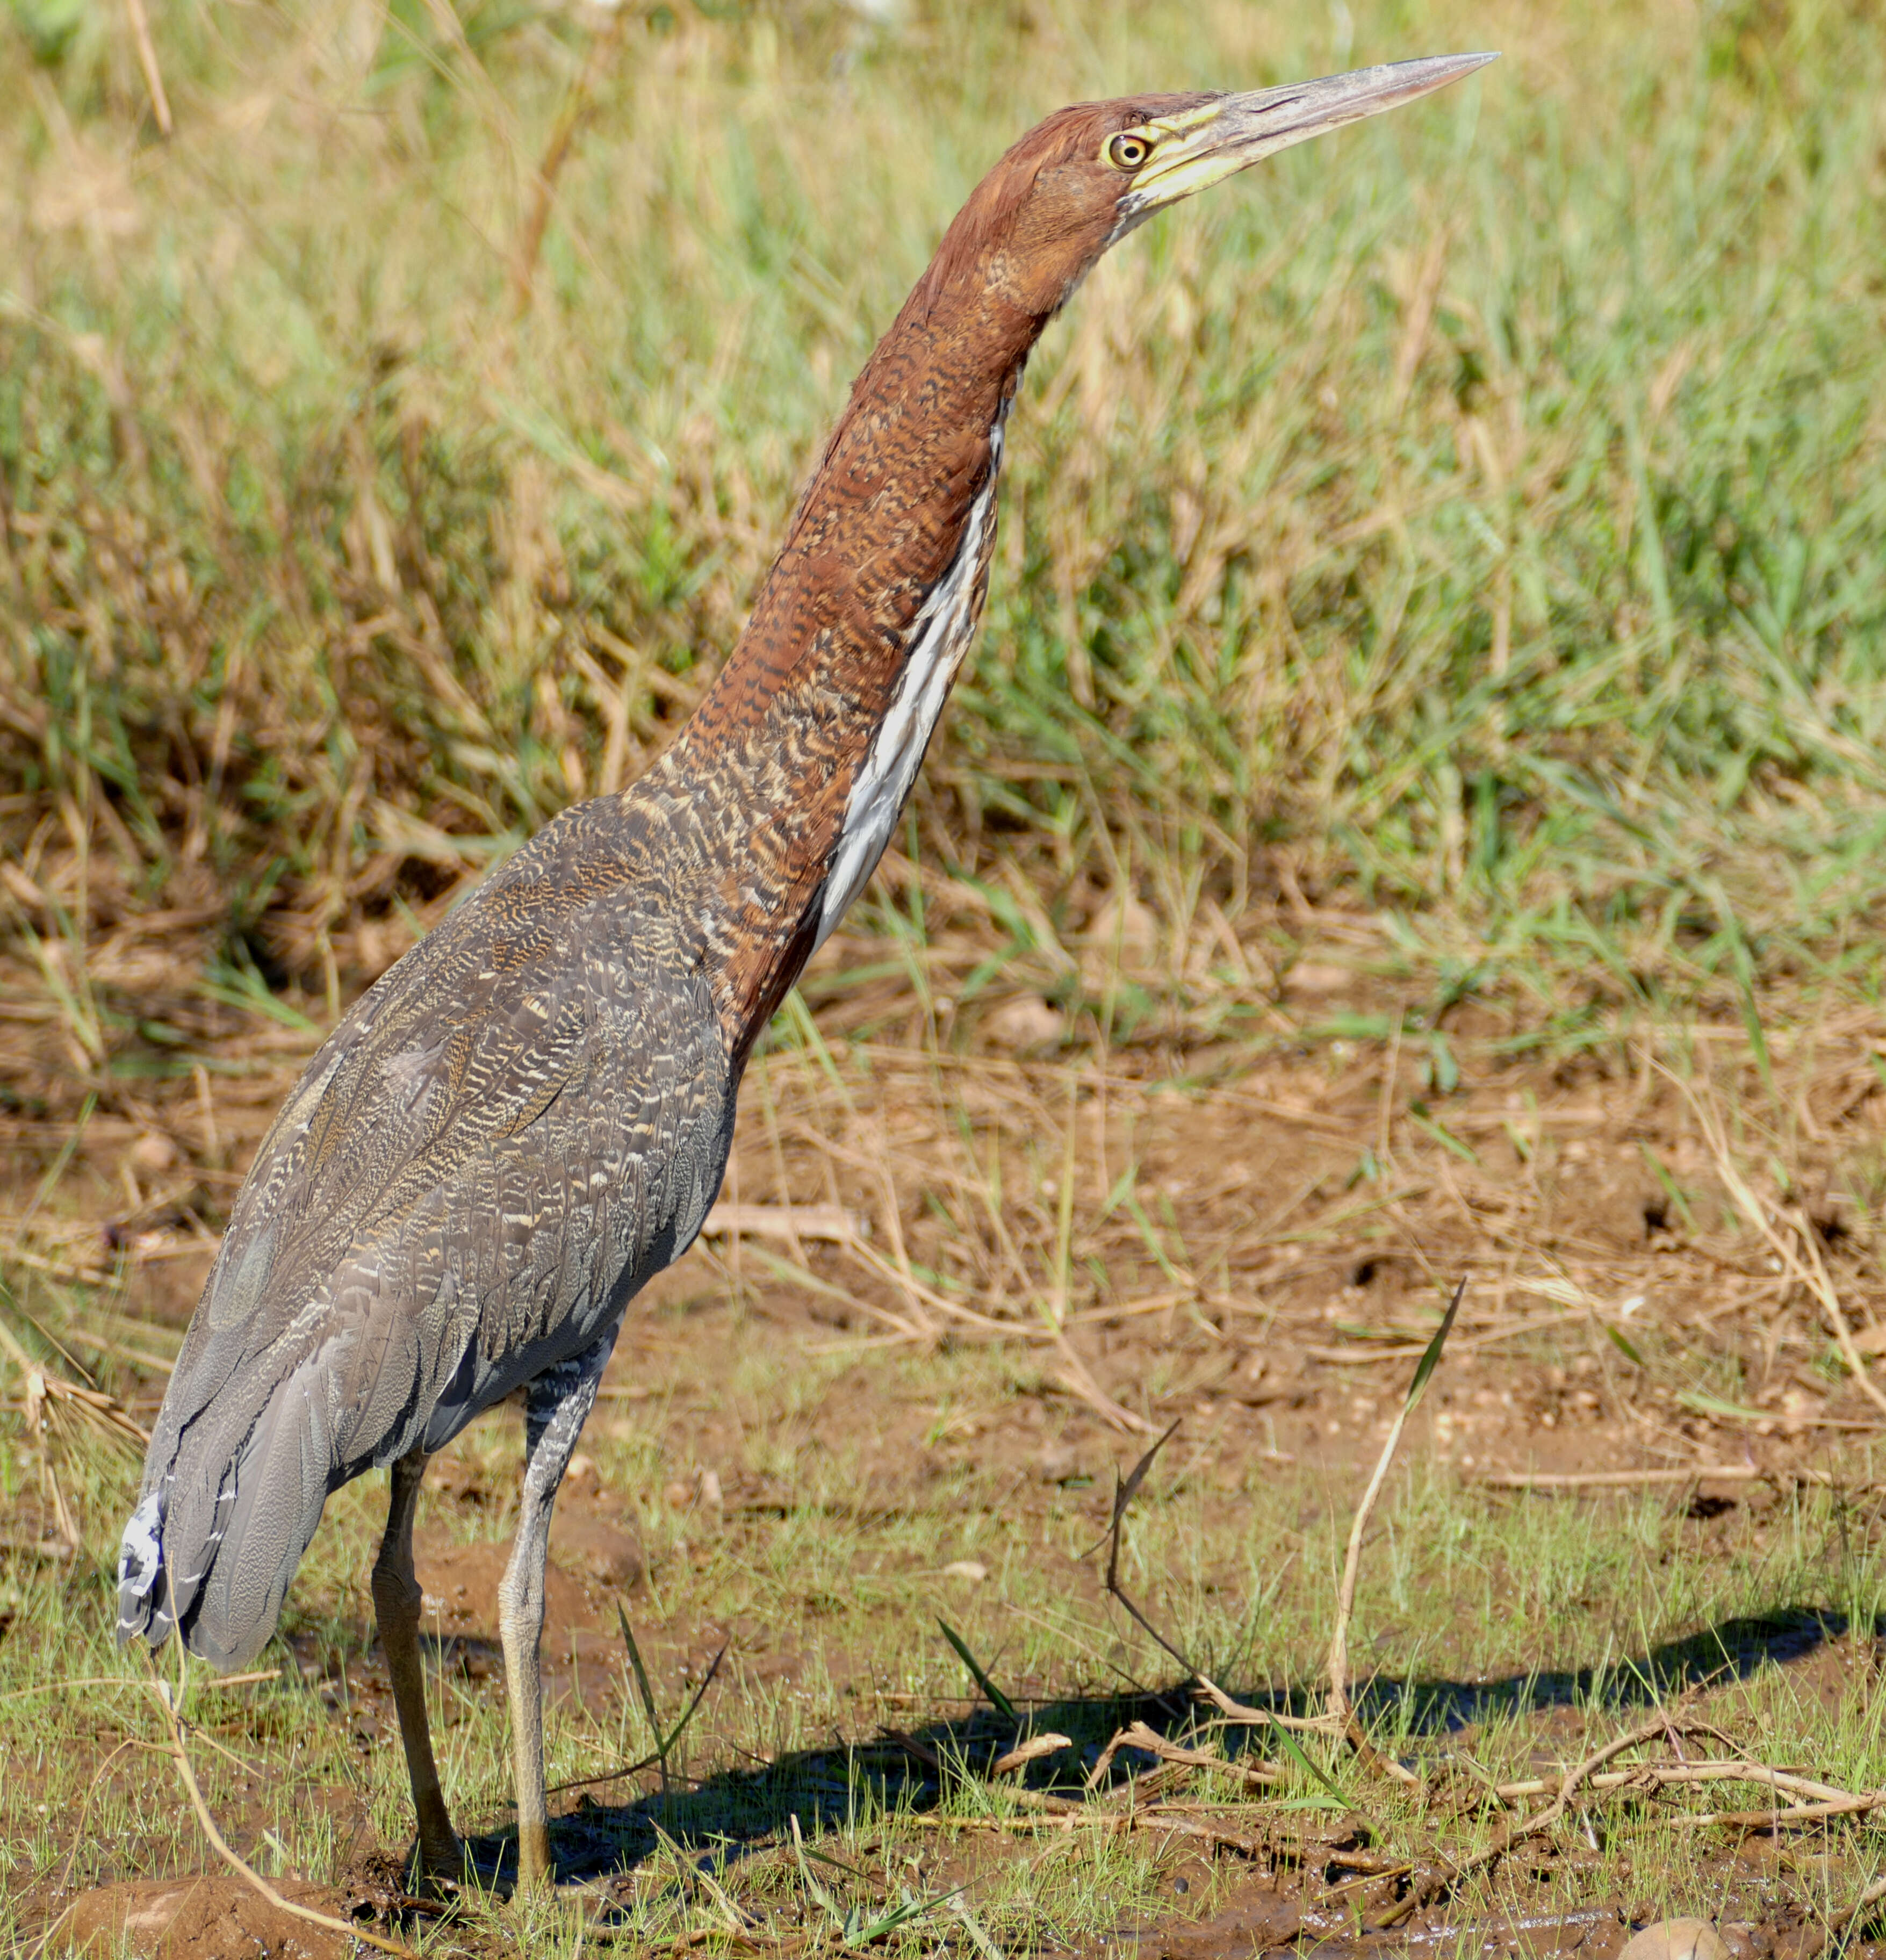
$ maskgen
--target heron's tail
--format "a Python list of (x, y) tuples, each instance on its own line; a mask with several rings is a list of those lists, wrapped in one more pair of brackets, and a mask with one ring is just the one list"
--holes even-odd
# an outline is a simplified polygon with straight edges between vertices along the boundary
[(184, 1425), (161, 1419), (154, 1432), (141, 1500), (125, 1528), (119, 1555), (117, 1635), (121, 1644), (140, 1637), (155, 1647), (179, 1630), (189, 1650), (224, 1670), (251, 1661), (275, 1631), (288, 1585), (314, 1534), (335, 1475), (325, 1397), (313, 1392), (314, 1369), (304, 1366), (281, 1382), (256, 1411), (237, 1398), (218, 1401)]
[(163, 1510), (161, 1490), (147, 1491), (126, 1525), (121, 1540), (118, 1567), (119, 1604), (116, 1634), (120, 1646), (139, 1636), (148, 1639), (153, 1646), (161, 1645), (169, 1634), (162, 1539)]

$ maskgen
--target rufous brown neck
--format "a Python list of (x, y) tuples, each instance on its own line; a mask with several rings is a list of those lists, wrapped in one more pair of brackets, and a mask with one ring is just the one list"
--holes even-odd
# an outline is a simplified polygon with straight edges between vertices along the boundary
[(995, 529), (995, 498), (1007, 418), (1029, 352), (1048, 322), (1114, 235), (1112, 209), (1070, 212), (1054, 174), (1066, 159), (1090, 152), (1122, 107), (1102, 103), (1062, 111), (1021, 139), (978, 188), (863, 369), (799, 504), (738, 645), (682, 733), (645, 781), (689, 803), (707, 877), (706, 961), (735, 1056), (741, 1060), (809, 956), (861, 888), (888, 840), (981, 612)]
[(996, 291), (949, 294), (926, 308), (919, 289), (874, 352), (805, 492), (736, 648), (660, 769), (669, 781), (718, 784), (708, 847), (715, 863), (714, 978), (724, 1022), (742, 1056), (878, 859), (982, 609), (993, 538), (1003, 425), (1025, 361), (1042, 326)]

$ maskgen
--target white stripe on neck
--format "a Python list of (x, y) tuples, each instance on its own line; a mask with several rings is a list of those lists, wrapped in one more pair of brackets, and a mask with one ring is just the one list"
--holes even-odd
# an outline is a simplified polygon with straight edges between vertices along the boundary
[(889, 705), (851, 788), (838, 843), (833, 854), (823, 895), (816, 950), (835, 928), (874, 870), (913, 787), (918, 768), (972, 638), (978, 576), (994, 510), (1008, 405), (1006, 401), (991, 436), (991, 464), (988, 480), (974, 501), (956, 555), (914, 622), (912, 641)]

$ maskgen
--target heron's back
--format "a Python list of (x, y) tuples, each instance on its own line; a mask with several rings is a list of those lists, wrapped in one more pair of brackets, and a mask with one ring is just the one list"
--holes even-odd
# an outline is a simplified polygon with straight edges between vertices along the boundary
[(318, 1052), (267, 1137), (243, 1186), (153, 1430), (140, 1500), (121, 1552), (119, 1634), (161, 1642), (176, 1624), (192, 1649), (220, 1666), (240, 1665), (266, 1642), (329, 1492), (369, 1466), (444, 1443), (479, 1411), (612, 1330), (632, 1292), (690, 1242), (717, 1188), (730, 1141), (735, 1086), (727, 1040), (701, 969), (689, 857), (660, 813), (633, 795), (580, 806), (550, 826), (362, 998)]

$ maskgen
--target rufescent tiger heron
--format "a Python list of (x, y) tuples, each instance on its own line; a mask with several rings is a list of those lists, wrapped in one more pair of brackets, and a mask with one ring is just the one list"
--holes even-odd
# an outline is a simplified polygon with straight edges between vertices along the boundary
[(323, 1045), (269, 1131), (243, 1185), (165, 1395), (120, 1556), (119, 1637), (162, 1643), (173, 1630), (215, 1667), (245, 1665), (267, 1641), (329, 1493), (374, 1465), (390, 1468), (390, 1508), (371, 1586), (412, 1786), (421, 1863), (440, 1876), (463, 1870), (427, 1728), (411, 1530), (425, 1462), (482, 1410), (522, 1388), (527, 1446), (519, 1524), (498, 1605), (512, 1718), (520, 1880), (549, 1877), (539, 1651), (551, 1508), (631, 1298), (692, 1242), (723, 1177), (742, 1071), (757, 1035), (870, 877), (895, 824), (979, 618), (989, 573), (1006, 422), (1035, 340), (1102, 253), (1150, 215), (1291, 144), (1417, 99), (1494, 58), (1477, 54), (1414, 61), (1252, 94), (1143, 95), (1063, 109), (1020, 138), (976, 189), (852, 389), (733, 654), (677, 740), (634, 786), (561, 814), (371, 988)]

